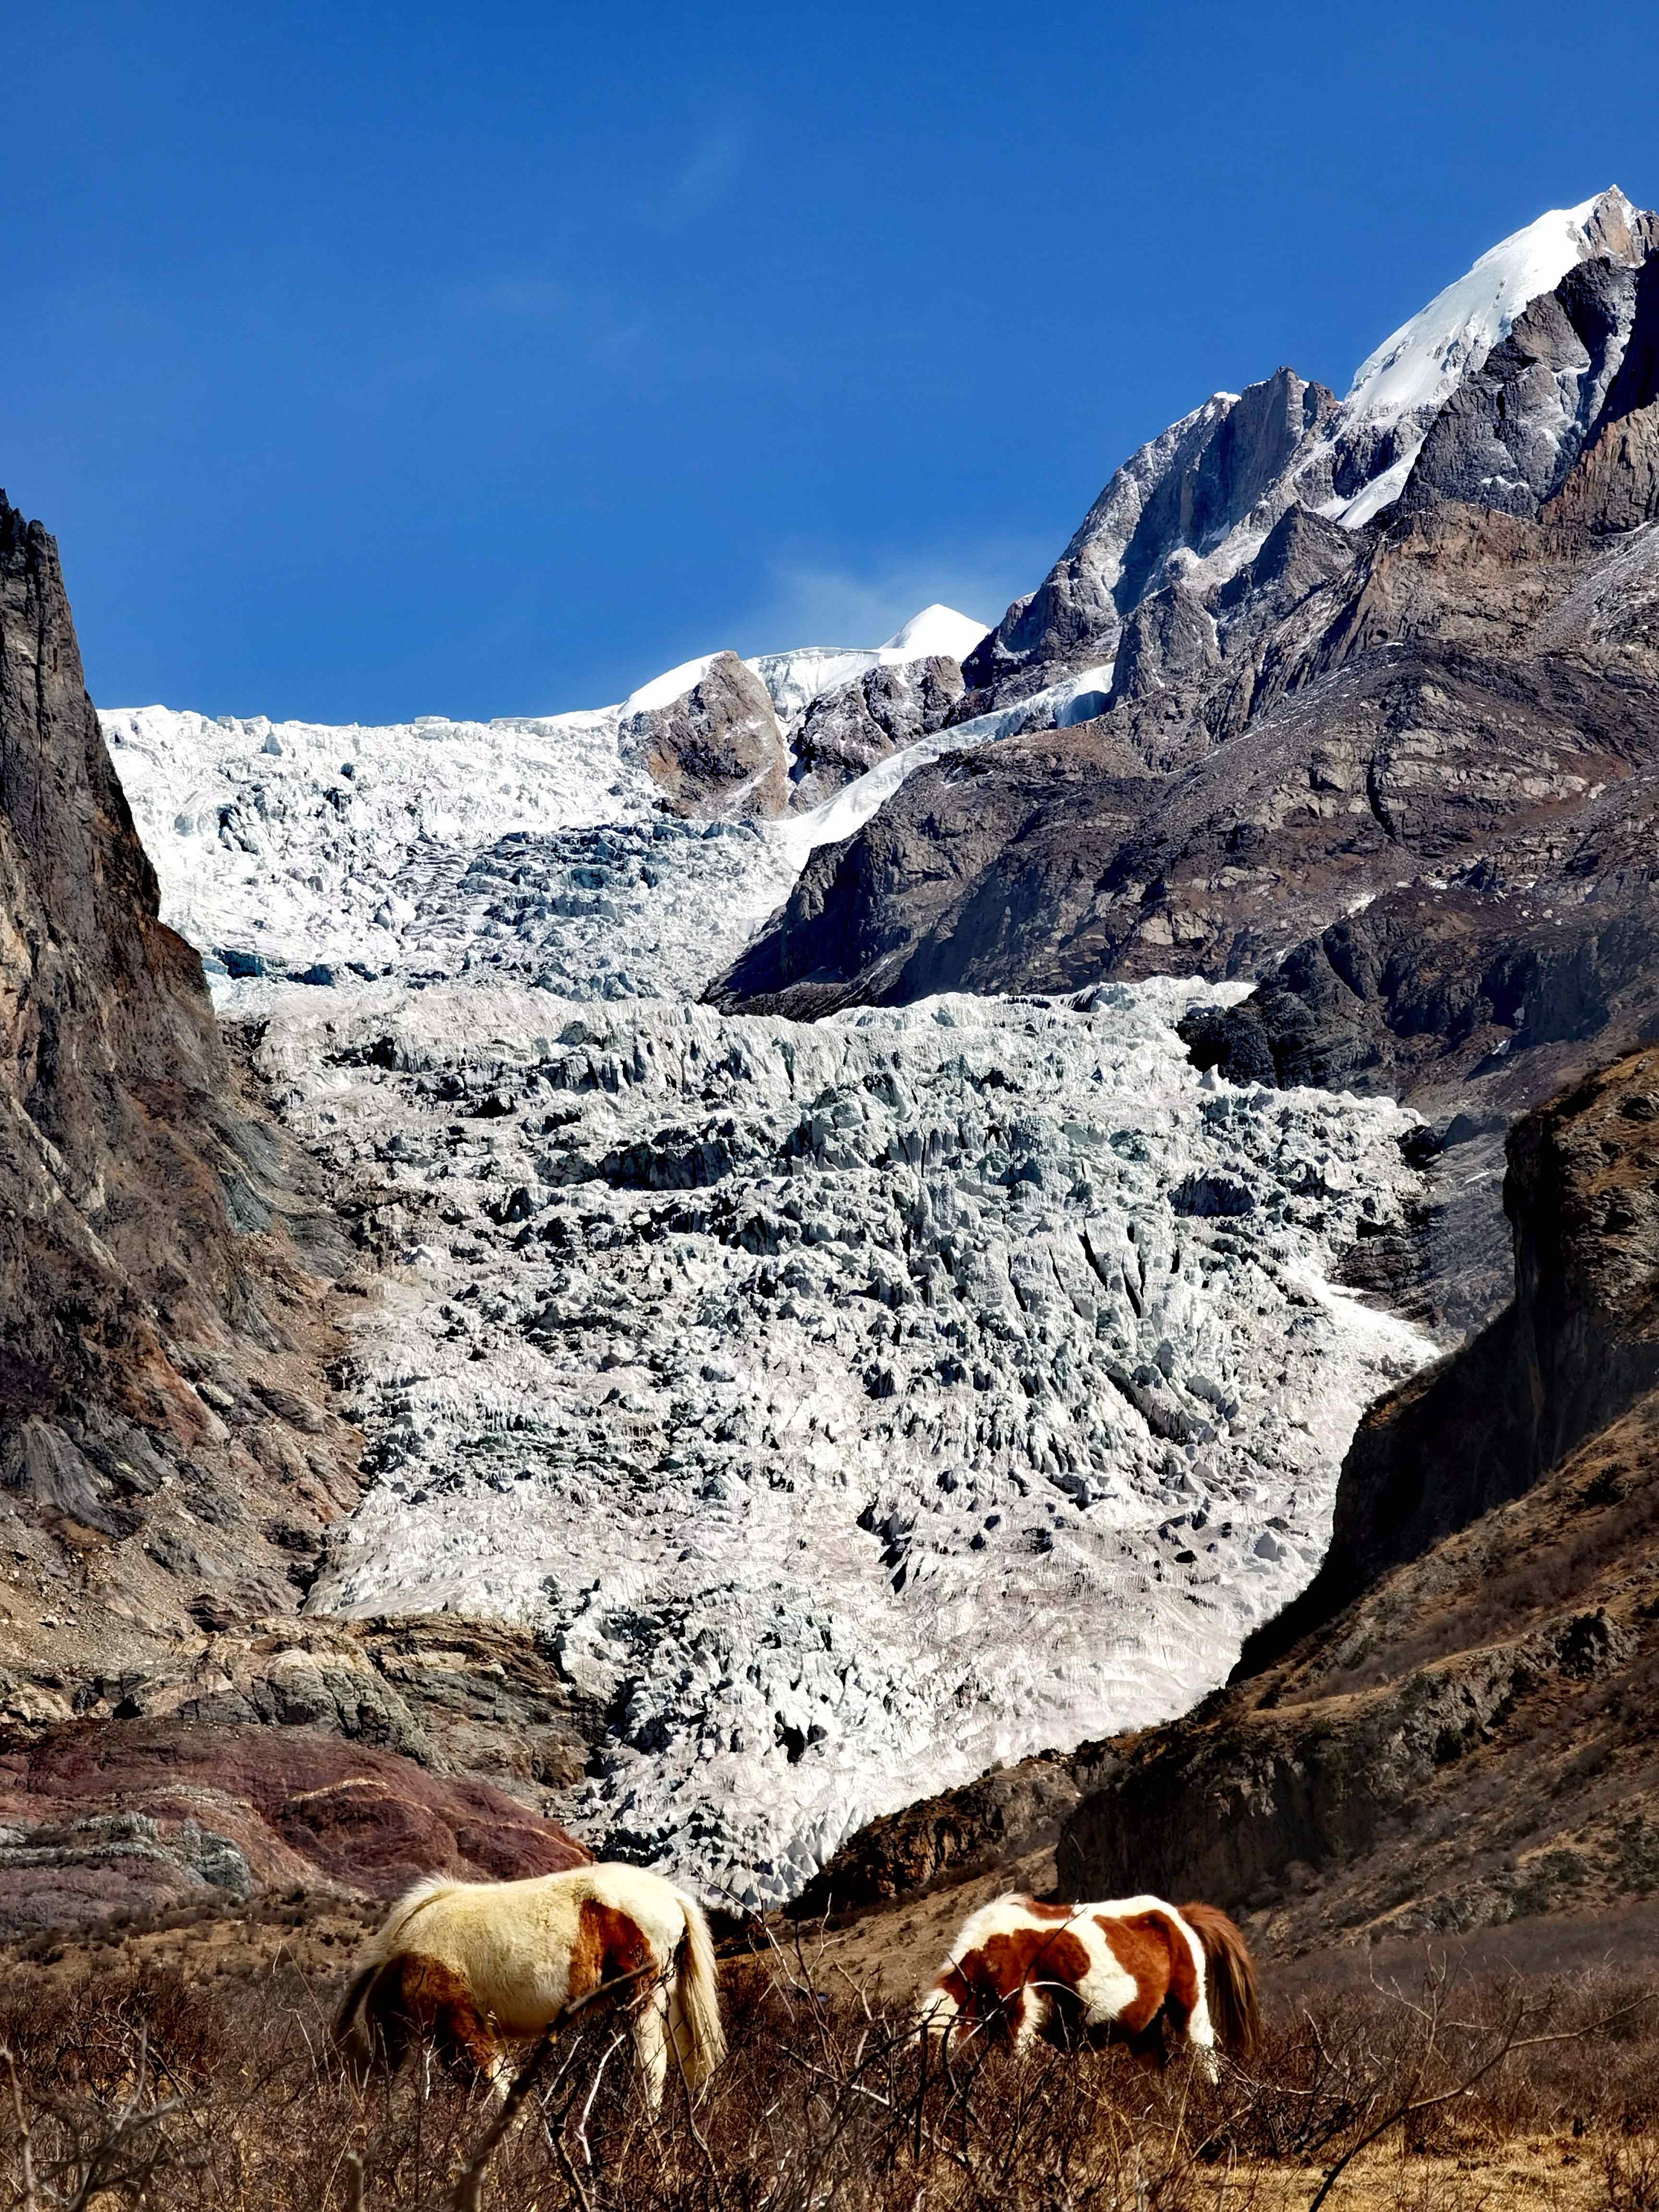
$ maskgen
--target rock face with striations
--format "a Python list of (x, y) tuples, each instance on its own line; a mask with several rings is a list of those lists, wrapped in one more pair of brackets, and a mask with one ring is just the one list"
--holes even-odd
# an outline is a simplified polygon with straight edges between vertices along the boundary
[(0, 951), (0, 1000), (9, 1044), (0, 1094), (0, 1498), (23, 1589), (0, 1647), (0, 1666), (29, 1667), (56, 1638), (40, 1634), (39, 1606), (72, 1614), (108, 1661), (188, 1623), (190, 1603), (210, 1583), (259, 1612), (283, 1605), (295, 1561), (356, 1492), (349, 1431), (318, 1404), (314, 1364), (327, 1339), (310, 1265), (343, 1264), (346, 1248), (324, 1208), (316, 1171), (239, 1100), (194, 951), (157, 920), (157, 890), (88, 699), (54, 543), (0, 501), (0, 861), (7, 923)]
[(639, 711), (623, 726), (623, 755), (640, 760), (678, 812), (690, 816), (777, 815), (789, 804), (788, 753), (769, 693), (759, 677), (732, 653), (721, 652), (689, 692), (665, 705)]
[(1112, 659), (1124, 616), (1182, 562), (1198, 563), (1254, 518), (1262, 536), (1289, 498), (1273, 498), (1297, 463), (1311, 456), (1338, 405), (1330, 392), (1285, 369), (1240, 395), (1218, 394), (1139, 450), (1112, 477), (1037, 592), (1017, 602), (964, 663), (963, 678), (971, 687), (999, 687), (1016, 674), (1025, 689), (1051, 681), (1066, 669)]
[(0, 1082), (0, 1518), (8, 1562), (0, 1594), (0, 1925), (34, 1925), (302, 1879), (378, 1891), (433, 1864), (513, 1872), (574, 1863), (581, 1850), (538, 1809), (550, 1787), (580, 1775), (586, 1752), (551, 1663), (526, 1640), (488, 1631), (448, 1638), (417, 1626), (301, 1633), (289, 1620), (318, 1573), (324, 1529), (358, 1500), (360, 1440), (333, 1410), (325, 1364), (343, 1350), (336, 1314), (367, 1290), (316, 1168), (248, 1097), (222, 1042), (196, 951), (158, 920), (158, 891), (88, 696), (54, 541), (0, 498), (0, 1012), (8, 1047)]

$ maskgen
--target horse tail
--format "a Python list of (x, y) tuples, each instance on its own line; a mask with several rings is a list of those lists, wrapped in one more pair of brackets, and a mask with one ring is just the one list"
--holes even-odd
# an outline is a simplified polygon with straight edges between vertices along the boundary
[(336, 2048), (344, 2051), (354, 2048), (362, 2034), (358, 2017), (365, 1996), (382, 1962), (373, 1958), (358, 1969), (349, 1982), (336, 2010), (331, 2026), (331, 2039)]
[(1179, 1912), (1200, 1942), (1206, 1966), (1206, 1993), (1213, 2021), (1223, 2045), (1247, 2054), (1260, 2039), (1261, 2023), (1255, 1965), (1243, 1934), (1235, 1923), (1218, 1908), (1197, 1903), (1182, 1905)]
[(708, 1923), (700, 1905), (680, 1891), (678, 1894), (684, 1918), (684, 1932), (676, 1951), (670, 1992), (670, 2027), (678, 2061), (690, 2087), (696, 2092), (705, 2084), (726, 2055), (726, 2041), (720, 2014), (717, 1963)]

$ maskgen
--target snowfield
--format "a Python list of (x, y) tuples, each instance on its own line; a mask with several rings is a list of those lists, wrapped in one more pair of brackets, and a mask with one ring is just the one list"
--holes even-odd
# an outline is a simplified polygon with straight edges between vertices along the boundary
[[(1042, 714), (1072, 712), (1081, 684), (1062, 685), (1011, 714), (986, 716), (890, 758), (770, 836), (745, 823), (689, 825), (665, 817), (659, 791), (622, 743), (630, 716), (681, 697), (708, 672), (712, 654), (679, 665), (611, 707), (545, 717), (467, 722), (433, 716), (396, 726), (330, 726), (194, 714), (159, 706), (103, 713), (102, 729), (162, 886), (165, 918), (201, 950), (217, 998), (239, 977), (289, 974), (336, 988), (393, 974), (422, 984), (477, 967), (507, 969), (574, 995), (695, 994), (782, 901), (811, 847), (857, 829), (923, 760), (1006, 734)], [(973, 649), (983, 626), (935, 605), (874, 649), (807, 648), (751, 659), (788, 734), (816, 698), (880, 666)], [(601, 829), (606, 897), (591, 896), (595, 842), (580, 833)], [(626, 885), (613, 864), (625, 846), (637, 860)]]

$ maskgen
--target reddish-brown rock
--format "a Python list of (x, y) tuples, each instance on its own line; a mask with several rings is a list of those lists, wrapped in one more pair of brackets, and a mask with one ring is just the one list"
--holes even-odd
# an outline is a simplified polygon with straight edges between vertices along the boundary
[(406, 1758), (309, 1729), (137, 1722), (98, 1723), (55, 1731), (29, 1748), (0, 1758), (0, 1928), (58, 1927), (178, 1905), (236, 1901), (267, 1887), (332, 1888), (375, 1898), (391, 1897), (426, 1873), (494, 1881), (556, 1871), (586, 1862), (591, 1855), (565, 1831), (484, 1782), (429, 1773)]

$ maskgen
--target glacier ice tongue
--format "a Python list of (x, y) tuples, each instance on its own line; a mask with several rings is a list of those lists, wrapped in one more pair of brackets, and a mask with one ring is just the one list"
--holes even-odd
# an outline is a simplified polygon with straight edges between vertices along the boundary
[(1328, 1289), (1332, 1256), (1406, 1191), (1397, 1107), (1309, 1092), (1237, 1092), (1193, 1070), (1171, 1024), (1188, 1001), (1231, 993), (1166, 982), (1105, 988), (1071, 1003), (949, 998), (804, 1024), (652, 1002), (562, 1002), (545, 993), (478, 982), (335, 995), (264, 987), (260, 1061), (290, 1122), (394, 1260), (386, 1294), (356, 1327), (352, 1390), (379, 1480), (336, 1538), (311, 1606), (347, 1613), (444, 1609), (535, 1626), (576, 1688), (611, 1717), (601, 1769), (567, 1813), (597, 1844), (675, 1867), (744, 1905), (787, 1898), (863, 1819), (1004, 1759), (1174, 1713), (1224, 1675), (1243, 1633), (1305, 1583), (1326, 1543), (1334, 1472), (1362, 1404), (1429, 1350), (1408, 1328)]

